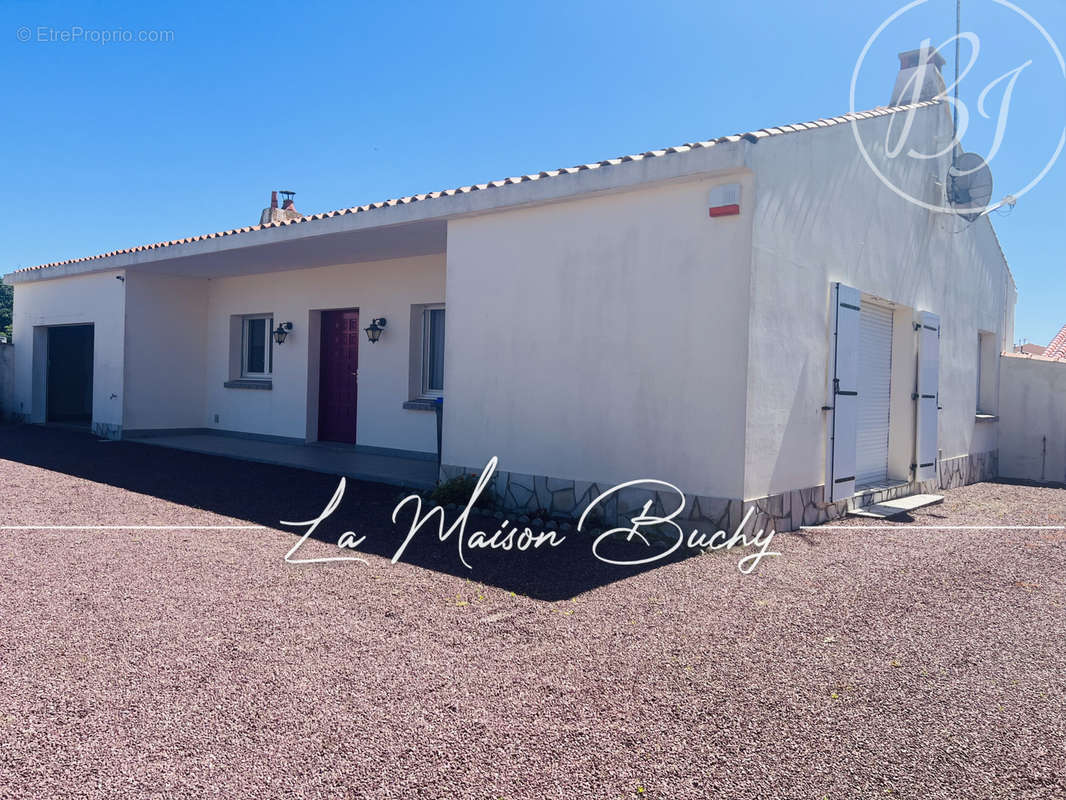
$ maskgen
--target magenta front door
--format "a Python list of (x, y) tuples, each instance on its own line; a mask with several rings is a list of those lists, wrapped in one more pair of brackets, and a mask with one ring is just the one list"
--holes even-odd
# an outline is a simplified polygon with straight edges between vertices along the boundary
[(357, 384), (358, 376), (359, 312), (355, 309), (322, 312), (318, 440), (352, 443), (356, 441)]

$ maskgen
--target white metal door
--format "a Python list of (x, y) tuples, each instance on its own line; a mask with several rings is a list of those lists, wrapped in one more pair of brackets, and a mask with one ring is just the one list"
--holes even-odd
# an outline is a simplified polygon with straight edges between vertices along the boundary
[(893, 310), (889, 307), (863, 300), (861, 307), (859, 331), (858, 414), (856, 461), (856, 486), (863, 487), (886, 484), (888, 476), (891, 367)]

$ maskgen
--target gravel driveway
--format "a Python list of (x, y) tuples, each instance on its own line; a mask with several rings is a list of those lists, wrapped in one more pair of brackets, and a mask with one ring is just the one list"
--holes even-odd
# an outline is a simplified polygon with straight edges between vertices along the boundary
[[(0, 578), (0, 798), (567, 798), (1066, 798), (1066, 490), (987, 483), (951, 491), (945, 501), (888, 530), (870, 530), (868, 521), (774, 538), (779, 555), (742, 576), (736, 554), (704, 554), (640, 571), (596, 566), (581, 535), (572, 532), (558, 553), (479, 553), (472, 572), (457, 564), (451, 547), (418, 539), (398, 565), (387, 561), (400, 536), (389, 520), (397, 489), (351, 482), (329, 541), (347, 526), (369, 538), (362, 550), (369, 563), (287, 565), (282, 558), (298, 538), (277, 520), (311, 518), (325, 506), (337, 483), (327, 476), (31, 427), (0, 427), (0, 525), (266, 525), (251, 530), (4, 530)], [(992, 525), (1063, 525), (1059, 530), (926, 530), (920, 525)], [(310, 540), (300, 556), (337, 556), (336, 546)]]

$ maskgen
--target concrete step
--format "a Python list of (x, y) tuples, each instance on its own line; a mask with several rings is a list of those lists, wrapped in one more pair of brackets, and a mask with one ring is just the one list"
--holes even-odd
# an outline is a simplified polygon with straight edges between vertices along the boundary
[(879, 519), (884, 519), (943, 502), (944, 497), (940, 495), (926, 494), (913, 495), (863, 507), (854, 509), (848, 512), (849, 516), (855, 516)]

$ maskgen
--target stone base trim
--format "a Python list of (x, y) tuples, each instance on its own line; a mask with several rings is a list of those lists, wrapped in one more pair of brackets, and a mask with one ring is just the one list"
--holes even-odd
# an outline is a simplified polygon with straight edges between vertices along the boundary
[(919, 493), (926, 494), (998, 478), (998, 450), (971, 454), (938, 461), (937, 477), (921, 482), (909, 482), (886, 488), (862, 492), (846, 500), (829, 503), (824, 502), (824, 485), (774, 495), (744, 502), (744, 513), (754, 506), (756, 513), (748, 525), (755, 530), (773, 528), (778, 532), (798, 530), (802, 526), (819, 525), (844, 517), (849, 510)]
[(942, 460), (938, 465), (938, 484), (940, 489), (949, 489), (984, 481), (994, 480), (999, 477), (999, 468), (998, 449), (981, 453), (971, 454), (949, 459)]
[[(497, 470), (486, 492), (498, 509), (532, 518), (563, 520), (576, 520), (600, 494), (614, 487), (614, 483), (555, 478)], [(631, 524), (630, 519), (639, 514), (648, 500), (652, 502), (651, 513), (665, 515), (677, 507), (677, 497), (672, 493), (634, 487), (629, 487), (613, 494), (594, 509), (587, 524), (593, 528), (612, 527)], [(686, 506), (676, 520), (688, 529), (695, 528), (710, 533), (720, 529), (734, 530), (742, 520), (740, 500), (686, 494)], [(474, 468), (443, 464), (440, 471), (441, 480), (448, 480), (464, 474), (479, 475), (484, 467)]]
[(92, 425), (92, 433), (99, 437), (114, 440), (118, 440), (122, 439), (122, 426), (111, 424), (94, 422)]
[[(743, 531), (748, 534), (772, 528), (777, 532), (787, 532), (840, 519), (851, 509), (919, 493), (929, 493), (996, 478), (998, 474), (998, 450), (940, 460), (937, 477), (923, 482), (911, 482), (858, 494), (849, 499), (830, 503), (825, 502), (823, 485), (747, 500), (686, 494), (686, 508), (674, 519), (688, 531), (695, 528), (706, 534), (719, 530), (736, 531), (749, 510), (754, 510)], [(497, 470), (485, 492), (496, 508), (531, 518), (566, 520), (578, 518), (597, 497), (616, 484), (556, 478)], [(677, 507), (674, 493), (629, 486), (605, 499), (590, 516), (591, 527), (628, 525), (650, 500), (652, 514), (663, 515)], [(480, 475), (482, 469), (443, 464), (440, 469), (440, 480), (447, 480), (466, 474)]]

